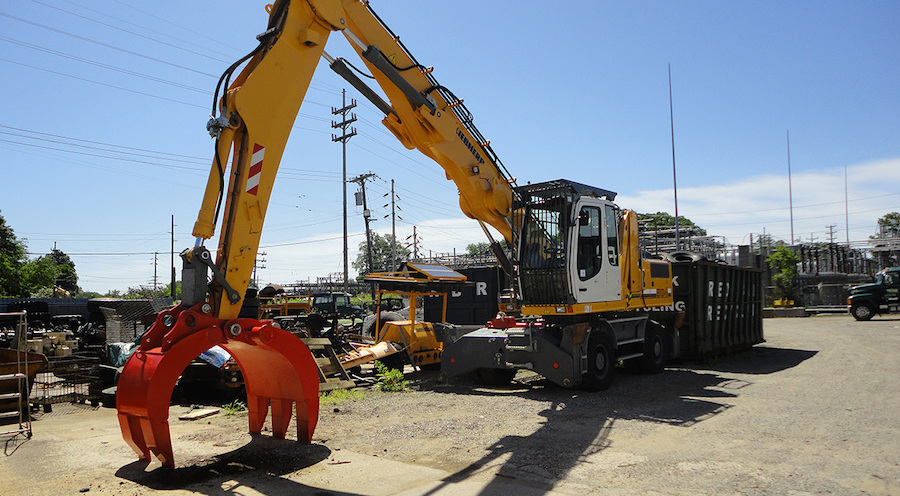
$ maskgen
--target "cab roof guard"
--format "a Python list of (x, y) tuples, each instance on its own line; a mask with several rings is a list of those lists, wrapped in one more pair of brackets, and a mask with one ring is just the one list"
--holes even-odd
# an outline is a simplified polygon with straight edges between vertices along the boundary
[(603, 189), (564, 179), (560, 179), (550, 181), (519, 186), (515, 188), (516, 192), (527, 202), (532, 197), (546, 199), (565, 195), (594, 197), (614, 201), (617, 193), (609, 190)]

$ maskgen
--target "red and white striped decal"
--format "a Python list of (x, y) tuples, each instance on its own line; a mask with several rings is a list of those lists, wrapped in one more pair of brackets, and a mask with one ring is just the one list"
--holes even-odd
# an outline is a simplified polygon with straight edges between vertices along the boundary
[(246, 192), (253, 195), (257, 195), (260, 179), (265, 151), (264, 147), (258, 144), (254, 144), (253, 152), (247, 182)]

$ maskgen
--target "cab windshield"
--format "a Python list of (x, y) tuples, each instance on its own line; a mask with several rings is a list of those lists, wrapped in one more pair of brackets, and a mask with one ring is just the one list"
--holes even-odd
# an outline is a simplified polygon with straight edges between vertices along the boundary
[(550, 200), (531, 206), (527, 221), (523, 227), (521, 257), (521, 262), (524, 268), (542, 269), (559, 267), (563, 267), (565, 263), (565, 243), (566, 233), (563, 225), (565, 206), (565, 202)]
[(553, 197), (535, 202), (527, 207), (520, 243), (520, 284), (523, 300), (527, 304), (549, 304), (567, 301), (570, 295), (566, 273), (566, 249), (568, 224), (567, 219), (568, 205), (564, 197)]

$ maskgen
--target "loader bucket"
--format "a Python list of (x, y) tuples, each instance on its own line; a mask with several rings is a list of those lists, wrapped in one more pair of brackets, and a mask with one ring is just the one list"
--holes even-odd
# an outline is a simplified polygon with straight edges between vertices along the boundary
[(310, 351), (299, 338), (266, 322), (253, 319), (222, 320), (209, 315), (206, 302), (188, 309), (177, 307), (160, 313), (151, 329), (144, 335), (138, 348), (126, 363), (119, 379), (116, 397), (118, 417), (123, 437), (141, 459), (149, 459), (153, 453), (165, 466), (175, 468), (168, 422), (169, 404), (176, 381), (187, 365), (201, 353), (216, 345), (228, 351), (239, 365), (244, 378), (248, 401), (250, 433), (260, 433), (271, 408), (273, 437), (284, 438), (296, 404), (297, 422), (297, 441), (310, 443), (318, 418), (318, 396), (319, 386), (318, 369)]

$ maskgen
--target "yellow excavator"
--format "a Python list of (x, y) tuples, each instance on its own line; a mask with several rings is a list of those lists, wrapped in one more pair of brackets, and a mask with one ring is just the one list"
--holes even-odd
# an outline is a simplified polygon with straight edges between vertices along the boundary
[[(266, 7), (270, 19), (255, 49), (226, 69), (217, 86), (208, 130), (215, 141), (214, 155), (198, 218), (193, 229), (197, 244), (183, 252), (183, 302), (160, 313), (123, 369), (118, 385), (117, 410), (123, 436), (140, 458), (158, 457), (165, 466), (175, 466), (167, 421), (170, 395), (179, 374), (194, 357), (217, 344), (236, 359), (245, 378), (251, 432), (259, 433), (270, 415), (273, 435), (282, 439), (296, 411), (298, 441), (310, 442), (318, 414), (318, 376), (312, 356), (300, 340), (269, 321), (240, 317), (242, 298), (249, 283), (275, 178), (289, 134), (316, 68), (321, 58), (385, 114), (383, 123), (408, 149), (417, 149), (440, 165), (458, 188), (461, 211), (481, 225), (499, 261), (515, 283), (523, 319), (498, 316), (489, 327), (443, 344), (442, 367), (448, 375), (478, 371), (503, 378), (521, 368), (531, 369), (566, 387), (607, 388), (619, 361), (638, 361), (650, 370), (660, 370), (672, 344), (671, 330), (649, 320), (646, 308), (672, 305), (671, 267), (665, 262), (642, 259), (639, 251), (636, 213), (616, 207), (612, 191), (564, 180), (517, 186), (487, 141), (475, 127), (463, 102), (435, 79), (430, 68), (420, 64), (364, 0), (280, 0)], [(386, 100), (364, 83), (349, 62), (323, 52), (327, 40), (336, 31), (347, 39), (385, 95)], [(213, 236), (217, 224), (222, 224), (215, 256), (202, 244)], [(493, 238), (489, 226), (501, 235), (512, 249), (509, 256)]]

